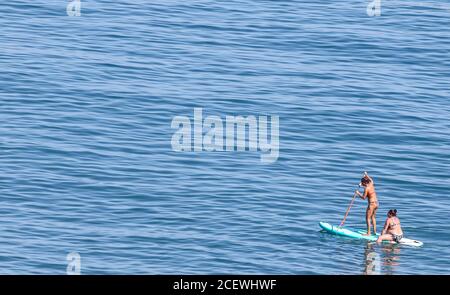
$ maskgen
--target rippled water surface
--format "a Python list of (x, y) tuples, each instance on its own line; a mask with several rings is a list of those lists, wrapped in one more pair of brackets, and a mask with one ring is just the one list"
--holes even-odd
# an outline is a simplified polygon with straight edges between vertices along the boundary
[[(384, 274), (450, 274), (450, 203), (448, 192), (450, 177), (450, 101), (450, 4), (446, 1), (383, 1), (381, 17), (369, 17), (366, 12), (367, 1), (214, 1), (210, 0), (190, 1), (167, 0), (149, 1), (82, 1), (81, 17), (69, 17), (66, 13), (67, 1), (15, 0), (0, 4), (0, 274), (66, 274), (66, 255), (73, 251), (80, 253), (83, 274), (217, 274), (228, 273), (251, 274), (369, 274), (367, 263), (376, 255)], [(204, 115), (277, 115), (280, 119), (280, 156), (274, 164), (260, 163), (260, 152), (174, 152), (171, 145), (171, 119), (179, 115), (192, 117), (195, 106), (203, 108)], [(340, 223), (364, 169), (374, 177), (380, 201), (378, 226), (381, 227), (386, 210), (397, 207), (406, 236), (424, 241), (424, 248), (378, 246), (321, 233), (317, 222)], [(363, 228), (365, 204), (361, 199), (352, 209), (346, 224)]]

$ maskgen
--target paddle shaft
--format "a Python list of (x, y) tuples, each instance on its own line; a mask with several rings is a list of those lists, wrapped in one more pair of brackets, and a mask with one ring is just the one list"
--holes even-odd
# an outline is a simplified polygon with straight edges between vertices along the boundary
[(353, 205), (355, 199), (356, 199), (357, 194), (356, 190), (352, 198), (352, 200), (349, 206), (341, 223), (340, 226), (341, 227), (343, 226), (345, 222), (350, 210)]

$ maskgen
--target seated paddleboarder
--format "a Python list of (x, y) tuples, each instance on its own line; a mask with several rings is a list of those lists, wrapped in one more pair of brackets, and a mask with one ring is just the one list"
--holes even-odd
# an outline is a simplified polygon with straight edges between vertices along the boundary
[(378, 202), (376, 193), (374, 183), (371, 177), (365, 172), (364, 176), (361, 180), (360, 186), (364, 187), (364, 192), (362, 195), (357, 189), (355, 193), (363, 199), (363, 200), (368, 199), (368, 206), (366, 212), (366, 216), (367, 232), (365, 236), (371, 236), (371, 222), (373, 225), (374, 233), (376, 236), (376, 212), (378, 208)]
[(403, 237), (403, 232), (401, 227), (399, 218), (397, 216), (397, 210), (395, 209), (390, 209), (387, 215), (388, 217), (385, 223), (384, 229), (383, 230), (381, 234), (377, 239), (377, 243), (381, 243), (383, 240), (392, 241), (399, 243)]

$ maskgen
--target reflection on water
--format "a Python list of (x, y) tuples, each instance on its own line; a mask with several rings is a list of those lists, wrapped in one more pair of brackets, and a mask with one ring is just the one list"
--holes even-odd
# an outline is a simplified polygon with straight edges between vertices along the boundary
[[(369, 242), (366, 246), (364, 255), (365, 259), (365, 266), (363, 274), (368, 275), (377, 275), (381, 274), (386, 275), (390, 275), (395, 274), (396, 267), (399, 265), (400, 257), (400, 246), (396, 245), (389, 244), (378, 247), (374, 247), (378, 245)], [(378, 248), (380, 253), (376, 253), (378, 252), (374, 248)]]
[(373, 244), (369, 243), (368, 242), (365, 248), (365, 268), (363, 274), (368, 275), (375, 275), (380, 274), (381, 269), (380, 256), (379, 254), (375, 252), (373, 248)]
[(395, 271), (397, 267), (400, 263), (400, 246), (398, 245), (389, 244), (381, 246), (381, 250), (383, 258), (383, 264), (384, 274), (395, 274)]

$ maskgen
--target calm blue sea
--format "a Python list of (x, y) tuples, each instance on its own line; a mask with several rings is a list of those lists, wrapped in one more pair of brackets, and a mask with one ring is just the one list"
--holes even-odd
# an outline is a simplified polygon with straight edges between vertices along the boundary
[[(450, 103), (450, 3), (446, 1), (382, 1), (381, 17), (368, 17), (366, 0), (309, 1), (229, 0), (81, 1), (81, 17), (66, 15), (67, 1), (45, 0), (11, 0), (0, 4), (0, 274), (66, 274), (68, 252), (81, 254), (81, 274), (368, 274), (368, 263), (377, 256), (381, 274), (450, 274)], [(202, 108), (205, 115), (280, 116), (280, 155), (275, 163), (260, 163), (260, 152), (173, 152), (171, 120), (176, 116), (192, 116), (195, 107)], [(382, 226), (387, 209), (397, 208), (406, 236), (425, 242), (424, 248), (381, 246), (320, 233), (319, 220), (339, 224), (365, 169), (374, 177), (380, 202), (378, 226)], [(364, 228), (365, 201), (359, 200), (351, 210), (346, 225)]]

